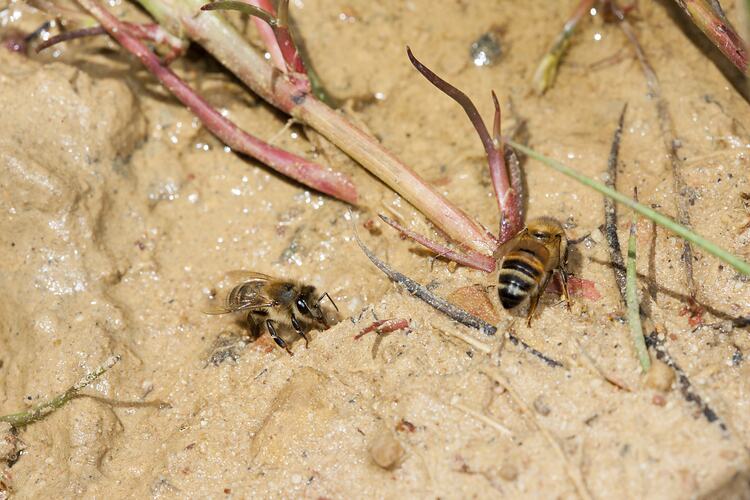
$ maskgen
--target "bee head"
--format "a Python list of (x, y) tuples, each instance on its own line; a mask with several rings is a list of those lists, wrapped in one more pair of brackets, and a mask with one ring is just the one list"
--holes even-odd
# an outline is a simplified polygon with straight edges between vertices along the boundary
[(561, 224), (555, 219), (548, 217), (542, 217), (531, 220), (527, 225), (528, 234), (535, 239), (543, 243), (551, 241), (556, 238), (564, 238), (565, 234)]
[(311, 318), (317, 321), (319, 321), (325, 324), (325, 319), (319, 306), (318, 301), (315, 297), (315, 288), (311, 286), (303, 286), (295, 300), (295, 307), (300, 315)]
[(327, 297), (338, 311), (336, 305), (327, 293), (323, 293), (320, 297), (315, 297), (316, 291), (314, 287), (310, 286), (304, 286), (301, 290), (295, 302), (295, 306), (301, 315), (309, 317), (321, 323), (328, 329), (329, 325), (323, 312), (320, 306), (320, 301), (325, 297)]
[(568, 241), (562, 224), (556, 219), (549, 217), (539, 217), (528, 222), (527, 227), (527, 231), (530, 236), (544, 245), (555, 244), (556, 241), (559, 241), (559, 249), (562, 262), (567, 261), (568, 249)]

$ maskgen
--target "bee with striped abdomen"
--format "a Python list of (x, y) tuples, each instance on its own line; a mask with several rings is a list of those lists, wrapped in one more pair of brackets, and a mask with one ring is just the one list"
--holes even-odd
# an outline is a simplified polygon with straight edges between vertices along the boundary
[(261, 273), (250, 271), (233, 271), (226, 274), (230, 279), (240, 282), (225, 295), (222, 305), (207, 312), (207, 314), (221, 314), (246, 311), (248, 324), (254, 336), (259, 334), (260, 326), (257, 321), (262, 321), (276, 344), (292, 354), (285, 340), (278, 335), (277, 323), (290, 324), (296, 333), (305, 339), (307, 346), (308, 340), (304, 323), (317, 323), (328, 329), (328, 324), (319, 302), (326, 296), (338, 311), (337, 307), (326, 291), (317, 298), (315, 287), (297, 282), (278, 279)]
[(528, 224), (509, 244), (509, 249), (503, 258), (498, 277), (498, 291), (500, 302), (505, 309), (511, 309), (521, 304), (528, 296), (529, 300), (527, 322), (530, 326), (532, 316), (537, 306), (539, 298), (544, 292), (553, 274), (557, 272), (561, 282), (563, 294), (570, 308), (570, 299), (567, 287), (567, 274), (565, 268), (567, 259), (568, 241), (562, 226), (557, 220), (547, 217), (532, 219)]

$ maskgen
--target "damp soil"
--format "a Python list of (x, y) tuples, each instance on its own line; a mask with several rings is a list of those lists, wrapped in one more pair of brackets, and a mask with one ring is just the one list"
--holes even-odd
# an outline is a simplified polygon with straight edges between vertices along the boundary
[[(0, 49), (0, 414), (20, 411), (51, 398), (116, 353), (123, 359), (80, 398), (4, 442), (22, 452), (2, 462), (0, 486), (20, 498), (421, 497), (573, 498), (580, 494), (570, 475), (577, 470), (593, 498), (750, 497), (750, 330), (739, 318), (750, 315), (750, 282), (712, 257), (696, 250), (693, 265), (701, 317), (691, 316), (680, 240), (644, 220), (637, 222), (641, 297), (663, 344), (717, 418), (713, 422), (674, 384), (644, 379), (639, 370), (602, 231), (604, 213), (602, 197), (532, 161), (524, 161), (529, 216), (552, 215), (564, 222), (570, 239), (586, 238), (574, 248), (569, 271), (595, 283), (601, 298), (576, 296), (569, 311), (556, 294), (546, 294), (531, 328), (525, 326), (524, 311), (504, 312), (497, 303), (493, 276), (436, 261), (386, 227), (367, 223), (381, 211), (425, 233), (433, 231), (413, 208), (333, 148), (312, 145), (304, 130), (261, 102), (197, 48), (173, 66), (213, 104), (253, 134), (352, 175), (362, 194), (362, 206), (350, 213), (347, 205), (307, 190), (226, 149), (134, 61), (106, 39), (79, 41), (28, 57)], [(583, 23), (553, 87), (543, 98), (532, 94), (530, 82), (535, 66), (575, 2), (449, 1), (370, 2), (306, 0), (293, 2), (292, 12), (318, 74), (349, 114), (468, 213), (493, 229), (499, 220), (480, 143), (460, 107), (429, 85), (407, 62), (404, 46), (474, 99), (485, 118), (492, 116), (491, 89), (501, 97), (507, 130), (525, 121), (530, 145), (593, 177), (603, 179), (613, 132), (623, 105), (628, 103), (616, 187), (671, 216), (684, 195), (695, 230), (747, 259), (750, 255), (747, 202), (750, 108), (708, 57), (687, 39), (666, 3), (641, 2), (633, 24), (656, 71), (674, 123), (686, 189), (676, 194), (655, 108), (637, 60), (621, 31), (598, 18)], [(228, 270), (245, 269), (309, 283), (329, 293), (340, 309), (338, 325), (312, 333), (309, 347), (286, 331), (294, 357), (276, 347), (266, 334), (250, 339), (242, 317), (205, 315)], [(397, 287), (369, 262), (353, 239), (355, 227), (375, 254), (439, 295), (464, 301), (500, 327), (490, 338), (452, 322)], [(3, 13), (1, 30), (29, 29), (43, 21), (40, 13), (13, 1)], [(475, 66), (470, 45), (487, 32), (498, 38), (501, 50), (490, 66)], [(408, 318), (408, 330), (354, 337), (374, 320)], [(554, 368), (505, 338), (507, 331), (563, 365)], [(526, 407), (487, 375), (500, 372)], [(620, 211), (620, 239), (627, 237), (629, 213)], [(116, 12), (142, 15), (114, 1)], [(252, 39), (252, 23), (238, 22)]]

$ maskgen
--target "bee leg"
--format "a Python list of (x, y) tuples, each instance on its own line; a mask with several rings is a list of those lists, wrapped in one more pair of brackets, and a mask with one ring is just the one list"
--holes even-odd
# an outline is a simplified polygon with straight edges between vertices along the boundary
[(260, 332), (258, 323), (256, 322), (252, 312), (249, 312), (247, 315), (246, 320), (248, 324), (252, 338), (257, 338)]
[[(568, 288), (568, 275), (565, 267), (567, 263), (567, 250), (563, 256), (561, 241), (558, 245), (558, 268), (557, 268), (559, 280), (560, 281), (563, 294), (567, 303), (567, 307), (570, 312), (571, 309), (571, 301)], [(562, 239), (561, 235), (559, 239)]]
[(289, 355), (293, 355), (286, 342), (277, 334), (275, 326), (272, 320), (268, 319), (265, 324), (269, 333), (272, 337), (276, 344), (280, 347), (286, 350)]
[(298, 334), (303, 337), (306, 343), (306, 348), (308, 348), (309, 344), (309, 338), (304, 332), (299, 322), (294, 314), (291, 314), (291, 322), (293, 327), (297, 334)]
[(527, 326), (530, 327), (531, 323), (532, 317), (537, 307), (538, 303), (541, 294), (538, 289), (535, 293), (531, 294), (529, 298), (530, 298), (527, 317)]
[(561, 284), (563, 295), (567, 303), (568, 310), (571, 310), (571, 306), (572, 302), (569, 294), (568, 285), (568, 275), (565, 269), (562, 266), (557, 269), (558, 272), (559, 280)]

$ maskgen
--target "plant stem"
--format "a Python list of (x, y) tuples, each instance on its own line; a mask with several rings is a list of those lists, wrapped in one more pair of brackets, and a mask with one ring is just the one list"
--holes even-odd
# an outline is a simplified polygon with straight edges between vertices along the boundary
[(566, 53), (571, 38), (574, 33), (579, 21), (593, 6), (597, 0), (581, 0), (569, 19), (565, 23), (562, 31), (556, 37), (551, 47), (541, 60), (533, 76), (532, 85), (535, 91), (539, 94), (543, 94), (553, 85), (562, 56)]
[(352, 204), (357, 203), (357, 192), (350, 180), (344, 175), (326, 170), (322, 166), (298, 156), (270, 145), (246, 133), (222, 115), (200, 96), (196, 93), (170, 69), (162, 64), (158, 57), (141, 42), (122, 27), (122, 23), (96, 0), (77, 0), (80, 5), (94, 17), (121, 46), (139, 58), (146, 68), (171, 92), (200, 119), (206, 127), (227, 145), (238, 151), (249, 155), (282, 174), (321, 192)]
[[(489, 132), (476, 107), (466, 94), (440, 77), (417, 59), (407, 46), (407, 54), (414, 67), (431, 83), (437, 88), (458, 103), (464, 110), (475, 129), (485, 149), (493, 187), (501, 219), (499, 235), (499, 244), (504, 243), (516, 235), (523, 227), (521, 193), (517, 193), (512, 189), (504, 156), (504, 146), (501, 140), (494, 141)], [(501, 117), (499, 101), (493, 90), (492, 96), (495, 109), (494, 118), (494, 124), (495, 136), (499, 135)]]
[(384, 215), (379, 214), (379, 217), (387, 224), (394, 228), (405, 236), (415, 241), (435, 253), (437, 257), (444, 258), (459, 264), (488, 273), (494, 272), (496, 265), (495, 258), (472, 251), (468, 251), (464, 253), (455, 251), (442, 244), (433, 241), (403, 226), (397, 222)]
[[(150, 41), (158, 45), (162, 44), (167, 46), (170, 50), (163, 60), (163, 64), (167, 64), (181, 55), (187, 50), (187, 41), (184, 41), (163, 29), (159, 24), (137, 24), (126, 22), (122, 22), (122, 26), (133, 36), (137, 38)], [(43, 42), (36, 47), (37, 53), (59, 43), (66, 42), (74, 39), (91, 36), (106, 35), (107, 31), (101, 25), (71, 31), (67, 31), (52, 37)]]
[(0, 417), (0, 422), (6, 422), (17, 428), (25, 426), (42, 419), (47, 415), (60, 408), (72, 399), (77, 396), (79, 392), (107, 371), (120, 360), (120, 355), (115, 355), (110, 357), (100, 366), (88, 374), (74, 385), (61, 394), (49, 401), (41, 404), (27, 411), (1, 416)]
[(707, 0), (675, 0), (678, 5), (685, 11), (692, 21), (727, 58), (741, 71), (746, 75), (748, 71), (748, 57), (746, 44), (726, 18), (719, 5)]
[(524, 145), (517, 143), (511, 139), (506, 139), (506, 142), (518, 150), (563, 174), (576, 180), (582, 184), (595, 190), (632, 209), (670, 231), (698, 246), (733, 267), (742, 274), (750, 275), (750, 264), (735, 256), (699, 235), (682, 226), (671, 219), (648, 207), (637, 202), (617, 191), (602, 184), (566, 166), (560, 162), (544, 155)]
[(311, 95), (292, 80), (279, 75), (243, 38), (240, 34), (217, 13), (199, 11), (204, 0), (138, 0), (163, 26), (174, 33), (184, 32), (203, 47), (263, 99), (316, 130), (408, 201), (447, 235), (479, 252), (490, 254), (497, 248), (494, 238), (483, 228), (429, 185), (372, 137), (355, 126), (342, 115)]
[(626, 273), (626, 300), (628, 316), (628, 321), (634, 346), (643, 372), (646, 373), (650, 368), (651, 363), (646, 345), (641, 322), (639, 302), (637, 292), (636, 249), (637, 216), (634, 211), (631, 223), (628, 244), (628, 253)]
[[(271, 57), (271, 60), (279, 71), (283, 73), (287, 73), (287, 67), (285, 59), (273, 28), (270, 23), (266, 23), (263, 19), (253, 16), (253, 22), (256, 27), (265, 46)], [(262, 8), (261, 0), (246, 0), (250, 4)], [(271, 9), (268, 9), (269, 5), (265, 5), (267, 11), (273, 12), (273, 6), (270, 5)], [(264, 2), (269, 4), (271, 2)]]

